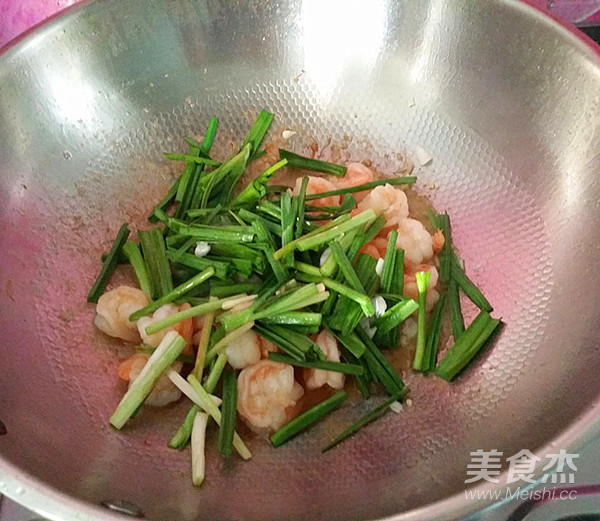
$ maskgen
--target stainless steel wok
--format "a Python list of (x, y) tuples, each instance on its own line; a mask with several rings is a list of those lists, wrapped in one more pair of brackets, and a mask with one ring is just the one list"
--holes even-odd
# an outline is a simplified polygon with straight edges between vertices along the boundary
[[(102, 0), (73, 10), (15, 43), (0, 59), (0, 418), (8, 432), (0, 438), (0, 491), (53, 519), (114, 520), (120, 516), (99, 506), (102, 500), (126, 499), (155, 520), (305, 519), (310, 520), (455, 518), (489, 503), (464, 499), (466, 471), (471, 451), (498, 449), (508, 456), (526, 448), (542, 457), (561, 448), (573, 452), (599, 431), (600, 378), (600, 253), (598, 225), (600, 221), (600, 61), (597, 47), (540, 12), (517, 1), (458, 0), (250, 2)], [(222, 462), (217, 453), (208, 456), (206, 485), (194, 490), (188, 477), (189, 453), (167, 449), (166, 442), (188, 407), (183, 403), (159, 413), (145, 409), (123, 433), (111, 430), (107, 419), (123, 391), (115, 370), (124, 349), (92, 329), (93, 309), (84, 298), (118, 226), (125, 220), (140, 224), (171, 181), (176, 169), (161, 156), (161, 151), (183, 149), (182, 135), (201, 134), (209, 117), (218, 115), (226, 135), (237, 141), (245, 132), (254, 113), (263, 107), (277, 113), (277, 125), (299, 131), (292, 145), (300, 151), (310, 141), (342, 143), (344, 159), (370, 159), (383, 173), (392, 174), (402, 166), (399, 154), (415, 159), (417, 144), (434, 157), (430, 166), (416, 167), (420, 190), (452, 216), (455, 240), (472, 278), (482, 287), (506, 325), (499, 339), (456, 384), (408, 374), (414, 407), (386, 417), (330, 453), (320, 455), (323, 437), (330, 435), (327, 421), (279, 450), (255, 439), (252, 462)], [(363, 411), (360, 406), (339, 411), (342, 421), (357, 418)], [(477, 489), (507, 487), (478, 482)], [(227, 152), (227, 140), (221, 135), (220, 153)]]

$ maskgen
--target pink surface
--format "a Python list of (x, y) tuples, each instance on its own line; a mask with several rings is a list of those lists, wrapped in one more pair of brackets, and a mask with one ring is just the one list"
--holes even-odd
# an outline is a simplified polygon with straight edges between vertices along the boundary
[(600, 23), (600, 11), (599, 11), (593, 15), (586, 20), (586, 22), (593, 23)]
[[(76, 3), (79, 0), (0, 0), (0, 48), (4, 45), (31, 27), (39, 23), (59, 11)], [(600, 22), (600, 11), (590, 17), (587, 21), (596, 23)], [(544, 7), (548, 4), (547, 0), (539, 0), (531, 2)]]
[(63, 9), (75, 3), (78, 0), (0, 0), (0, 47), (1, 47), (31, 27), (41, 22), (50, 16)]

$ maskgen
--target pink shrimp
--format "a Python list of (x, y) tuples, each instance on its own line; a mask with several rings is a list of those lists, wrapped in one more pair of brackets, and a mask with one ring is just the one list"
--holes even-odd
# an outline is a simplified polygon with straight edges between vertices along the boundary
[(180, 307), (172, 303), (168, 303), (161, 306), (151, 315), (144, 316), (138, 319), (137, 324), (138, 331), (141, 336), (143, 342), (153, 347), (158, 347), (158, 346), (167, 332), (174, 330), (177, 326), (171, 326), (163, 329), (151, 335), (146, 334), (146, 328), (152, 324), (168, 317), (178, 312)]
[[(304, 382), (307, 389), (311, 390), (319, 388), (327, 385), (334, 389), (341, 389), (344, 387), (345, 375), (341, 373), (337, 372), (314, 369), (304, 369), (303, 373), (304, 377)], [(318, 335), (315, 341), (325, 354), (328, 360), (338, 362), (340, 361), (340, 353), (337, 341), (333, 335), (328, 331), (323, 329)]]
[[(192, 344), (192, 339), (194, 331), (194, 324), (192, 318), (188, 318), (180, 322), (175, 325), (175, 329), (186, 341), (186, 345), (183, 350), (181, 354), (192, 355), (194, 354)], [(191, 308), (191, 305), (188, 303), (184, 303), (179, 307), (179, 311), (183, 311)]]
[(304, 390), (294, 378), (294, 370), (292, 366), (267, 360), (262, 360), (257, 363), (242, 370), (238, 377), (238, 395), (237, 408), (240, 415), (249, 427), (256, 431), (277, 430), (293, 417), (296, 402), (304, 395)]
[[(340, 188), (348, 188), (371, 182), (371, 181), (375, 180), (375, 175), (371, 169), (361, 163), (351, 163), (347, 165), (347, 171), (345, 176), (331, 181)], [(368, 195), (369, 191), (353, 192), (354, 197), (359, 201), (363, 200)]]
[(439, 253), (442, 249), (445, 243), (445, 238), (443, 233), (441, 229), (439, 229), (433, 234), (432, 235), (432, 244), (433, 250), (435, 254)]
[(386, 222), (384, 228), (388, 229), (399, 225), (401, 221), (407, 218), (409, 211), (407, 198), (405, 193), (392, 185), (387, 184), (374, 187), (357, 206), (357, 210), (361, 212), (371, 209), (378, 215), (384, 215)]
[(146, 295), (139, 289), (127, 286), (120, 286), (115, 289), (105, 292), (99, 299), (96, 308), (96, 315), (94, 319), (94, 323), (100, 330), (109, 335), (126, 341), (135, 343), (140, 341), (140, 336), (137, 330), (136, 323), (128, 321), (130, 314), (148, 305), (149, 301)]
[[(314, 176), (308, 176), (309, 178), (306, 193), (310, 195), (318, 194), (334, 190), (335, 190), (339, 187), (327, 179)], [(336, 206), (340, 204), (340, 195), (336, 195), (313, 200), (309, 201), (311, 205), (320, 206)], [(299, 194), (302, 182), (302, 178), (297, 178), (293, 192), (294, 196)]]
[(124, 360), (119, 364), (118, 369), (118, 375), (123, 381), (130, 382), (130, 374), (133, 367), (140, 363), (143, 365), (148, 361), (149, 355), (142, 353), (137, 353)]
[(420, 221), (410, 218), (406, 218), (401, 221), (397, 227), (398, 235), (396, 246), (403, 249), (405, 253), (405, 263), (412, 267), (421, 264), (425, 261), (431, 259), (433, 255), (432, 237)]
[(192, 318), (193, 323), (194, 333), (201, 331), (204, 325), (205, 317), (204, 313), (203, 315), (199, 315)]
[(274, 344), (262, 337), (260, 337), (260, 341), (261, 357), (263, 359), (267, 359), (270, 352), (274, 352), (275, 353), (280, 352), (280, 349)]
[(233, 341), (228, 344), (225, 349), (225, 354), (227, 355), (229, 364), (235, 369), (242, 369), (258, 362), (261, 358), (261, 339), (255, 331), (249, 330)]
[(384, 258), (387, 247), (388, 239), (381, 237), (375, 237), (375, 238), (363, 246), (359, 251), (359, 253), (365, 253), (371, 256), (376, 259)]
[[(166, 374), (163, 374), (156, 382), (150, 393), (145, 400), (143, 404), (158, 407), (163, 406), (178, 400), (181, 396), (181, 391), (174, 385)], [(121, 379), (128, 382), (130, 387), (139, 375), (149, 359), (149, 355), (142, 353), (136, 353), (120, 363), (118, 370), (118, 374)], [(179, 373), (184, 365), (180, 362), (176, 360), (171, 366), (175, 371)]]

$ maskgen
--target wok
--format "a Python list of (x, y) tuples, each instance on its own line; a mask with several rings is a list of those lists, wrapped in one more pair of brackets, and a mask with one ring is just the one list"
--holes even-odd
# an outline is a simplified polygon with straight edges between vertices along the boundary
[[(52, 519), (115, 520), (119, 515), (100, 506), (101, 501), (125, 500), (138, 506), (149, 519), (395, 519), (454, 518), (485, 506), (490, 500), (465, 500), (466, 471), (471, 451), (496, 449), (508, 456), (526, 448), (541, 457), (562, 448), (572, 453), (599, 431), (600, 299), (598, 225), (600, 221), (599, 140), (600, 61), (597, 47), (541, 12), (516, 1), (457, 0), (350, 2), (249, 2), (104, 0), (71, 10), (13, 44), (0, 60), (0, 418), (8, 431), (0, 439), (0, 491)], [(276, 126), (297, 130), (293, 147), (301, 152), (312, 141), (343, 144), (342, 159), (370, 159), (380, 171), (393, 175), (420, 145), (434, 158), (430, 166), (416, 166), (420, 190), (452, 216), (455, 242), (474, 281), (481, 286), (506, 325), (497, 341), (456, 384), (407, 373), (415, 407), (389, 415), (326, 455), (319, 454), (325, 437), (332, 436), (328, 421), (276, 451), (261, 439), (250, 442), (255, 457), (248, 463), (208, 455), (206, 484), (198, 491), (188, 482), (189, 453), (167, 449), (166, 442), (186, 412), (185, 402), (161, 412), (145, 410), (121, 433), (109, 428), (108, 417), (124, 391), (115, 371), (124, 347), (93, 330), (93, 308), (84, 299), (119, 225), (126, 220), (140, 225), (172, 180), (176, 167), (161, 156), (163, 150), (183, 150), (182, 136), (201, 134), (210, 116), (219, 116), (226, 137), (219, 138), (218, 158), (228, 152), (227, 138), (238, 142), (261, 107), (277, 114)], [(339, 421), (355, 419), (365, 410), (356, 404), (336, 412)], [(476, 491), (507, 487), (479, 482)]]

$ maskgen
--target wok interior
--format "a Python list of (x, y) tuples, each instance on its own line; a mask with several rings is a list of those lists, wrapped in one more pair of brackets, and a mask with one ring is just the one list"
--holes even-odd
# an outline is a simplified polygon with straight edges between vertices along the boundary
[[(600, 393), (598, 343), (600, 288), (596, 224), (600, 218), (597, 143), (598, 57), (564, 30), (520, 3), (451, 1), (356, 3), (273, 3), (161, 2), (142, 4), (129, 0), (93, 3), (52, 23), (7, 52), (0, 64), (0, 307), (0, 416), (9, 433), (0, 439), (0, 456), (49, 486), (92, 504), (115, 497), (130, 500), (155, 519), (365, 519), (397, 514), (450, 497), (462, 490), (470, 450), (495, 448), (510, 456), (524, 448), (534, 451), (550, 442), (597, 402)], [(125, 220), (143, 227), (147, 213), (167, 189), (178, 168), (160, 156), (163, 150), (184, 150), (183, 135), (201, 135), (210, 116), (219, 116), (222, 132), (216, 156), (228, 153), (228, 138), (238, 142), (261, 107), (276, 113), (276, 127), (298, 130), (293, 147), (300, 151), (312, 141), (340, 143), (343, 160), (371, 159), (380, 171), (392, 175), (419, 144), (434, 157), (432, 166), (416, 168), (421, 191), (451, 215), (455, 242), (471, 274), (507, 324), (497, 341), (456, 385), (407, 373), (415, 407), (388, 416), (325, 456), (319, 451), (335, 432), (331, 422), (321, 423), (285, 447), (274, 450), (262, 439), (249, 442), (255, 457), (248, 463), (208, 455), (206, 484), (198, 491), (189, 483), (189, 453), (167, 449), (166, 442), (185, 414), (186, 403), (160, 411), (144, 410), (121, 433), (109, 429), (108, 418), (123, 392), (115, 367), (128, 350), (92, 329), (93, 309), (84, 299), (118, 227)], [(336, 426), (360, 417), (366, 404), (338, 410)], [(112, 280), (128, 280), (124, 272)]]

